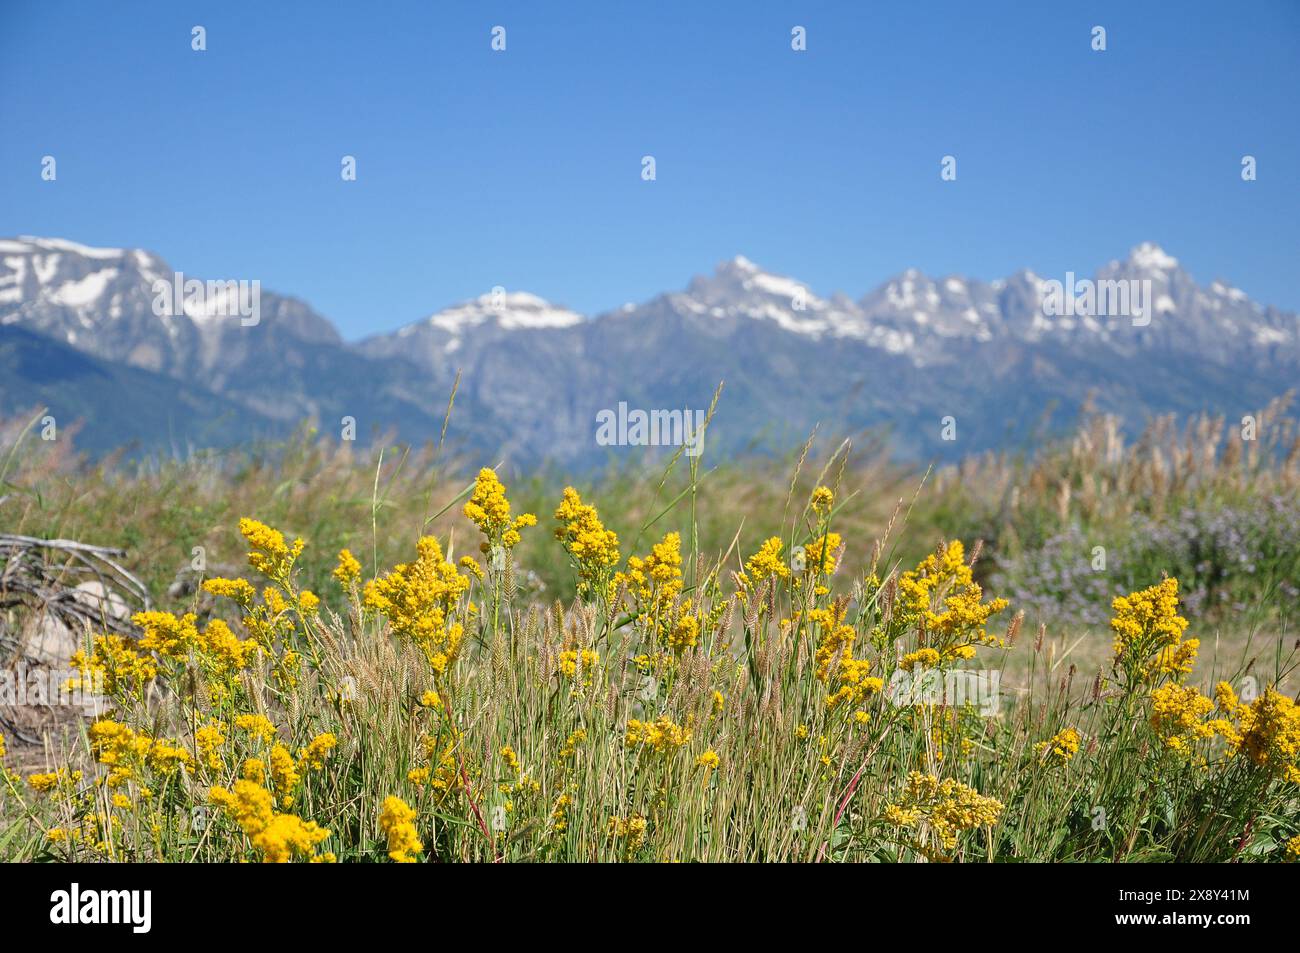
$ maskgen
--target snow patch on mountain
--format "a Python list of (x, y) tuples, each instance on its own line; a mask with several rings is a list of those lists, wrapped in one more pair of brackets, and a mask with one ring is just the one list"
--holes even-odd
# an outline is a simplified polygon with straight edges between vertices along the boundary
[(116, 268), (106, 268), (91, 273), (79, 279), (67, 281), (47, 293), (48, 300), (58, 305), (74, 308), (84, 307), (97, 302), (120, 271)]
[(553, 305), (536, 294), (517, 292), (489, 293), (437, 312), (422, 322), (404, 327), (396, 333), (401, 337), (408, 337), (426, 328), (432, 328), (456, 338), (484, 324), (494, 324), (504, 330), (547, 329), (571, 327), (582, 323), (585, 319), (581, 314)]
[(42, 250), (66, 252), (86, 258), (102, 260), (118, 259), (127, 253), (122, 248), (102, 248), (89, 246), (63, 239), (20, 236), (18, 242), (7, 242), (6, 244), (22, 244), (27, 246), (24, 250), (29, 252)]

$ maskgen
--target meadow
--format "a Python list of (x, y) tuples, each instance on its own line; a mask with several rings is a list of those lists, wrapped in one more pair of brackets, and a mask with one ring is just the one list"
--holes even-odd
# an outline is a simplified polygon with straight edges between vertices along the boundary
[[(360, 449), (308, 431), (286, 444), (167, 460), (79, 460), (68, 440), (44, 445), (21, 420), (0, 435), (0, 533), (119, 546), (155, 604), (135, 606), (129, 635), (87, 630), (68, 677), (107, 701), (95, 719), (66, 718), (34, 735), (20, 711), (1, 707), (0, 859), (195, 861), (1279, 861), (1300, 858), (1300, 710), (1295, 706), (1295, 611), (1300, 584), (1300, 431), (1284, 399), (1256, 412), (1257, 440), (1224, 419), (1154, 420), (1134, 438), (1102, 415), (1030, 454), (987, 455), (930, 471), (896, 463), (881, 451), (815, 439), (789, 456), (720, 461), (677, 455), (566, 480), (551, 472), (522, 474), (437, 447)], [(15, 666), (33, 606), (6, 599), (0, 661)]]

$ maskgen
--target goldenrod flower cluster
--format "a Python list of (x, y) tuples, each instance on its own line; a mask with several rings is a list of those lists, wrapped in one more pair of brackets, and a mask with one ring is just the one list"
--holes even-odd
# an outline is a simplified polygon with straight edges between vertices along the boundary
[(829, 514), (834, 504), (834, 492), (826, 486), (818, 486), (812, 493), (809, 504), (814, 513), (824, 517)]
[(646, 557), (629, 556), (626, 571), (615, 573), (611, 588), (618, 589), (625, 587), (633, 601), (639, 625), (649, 640), (657, 642), (672, 656), (680, 656), (684, 651), (697, 645), (701, 627), (701, 620), (695, 610), (692, 599), (679, 600), (683, 588), (681, 538), (678, 532), (669, 532), (653, 547)]
[(1214, 711), (1214, 702), (1192, 687), (1171, 682), (1154, 689), (1151, 695), (1152, 702), (1151, 725), (1168, 747), (1178, 751), (1186, 751), (1194, 742), (1212, 738), (1215, 733), (1214, 725), (1205, 720)]
[(286, 583), (296, 560), (304, 548), (303, 539), (295, 539), (292, 544), (287, 544), (282, 533), (255, 519), (242, 518), (238, 528), (250, 547), (248, 560), (251, 567), (277, 583)]
[(630, 556), (627, 562), (627, 571), (615, 574), (615, 583), (626, 583), (630, 594), (638, 602), (640, 611), (648, 615), (655, 615), (671, 604), (682, 591), (682, 576), (681, 535), (676, 532), (670, 532), (658, 543), (653, 545), (650, 553), (645, 557)]
[(581, 673), (584, 680), (590, 685), (593, 672), (600, 660), (598, 653), (592, 650), (584, 649), (569, 649), (560, 653), (558, 660), (559, 669), (562, 675), (573, 680)]
[(898, 801), (887, 806), (884, 816), (887, 822), (897, 827), (918, 829), (922, 834), (933, 833), (943, 851), (952, 851), (957, 845), (959, 835), (965, 831), (996, 824), (1004, 806), (995, 799), (982, 796), (974, 789), (951, 778), (941, 780), (932, 775), (912, 772), (908, 775), (905, 787)]
[(676, 723), (665, 714), (653, 722), (646, 722), (636, 719), (628, 720), (625, 742), (629, 748), (644, 748), (659, 754), (670, 754), (689, 743), (692, 736), (692, 727), (688, 724), (683, 726)]
[(925, 633), (930, 646), (938, 653), (939, 659), (932, 662), (925, 658), (912, 658), (912, 664), (932, 665), (941, 660), (964, 660), (974, 656), (976, 645), (999, 645), (1000, 640), (987, 634), (985, 627), (990, 617), (1008, 607), (1005, 599), (997, 598), (985, 603), (981, 586), (975, 582), (962, 542), (955, 540), (926, 558), (913, 570), (903, 573), (898, 584), (899, 614), (908, 624), (919, 626)]
[(1178, 614), (1178, 580), (1166, 577), (1159, 585), (1114, 599), (1111, 626), (1114, 633), (1114, 651), (1115, 659), (1130, 681), (1153, 681), (1163, 675), (1181, 676), (1190, 672), (1196, 657), (1199, 641), (1193, 639), (1183, 643), (1181, 638), (1189, 622)]
[(834, 575), (837, 568), (837, 554), (843, 545), (843, 540), (839, 532), (827, 531), (816, 536), (804, 549), (805, 571), (817, 577)]
[(1063, 765), (1072, 760), (1079, 750), (1081, 739), (1079, 732), (1074, 727), (1067, 727), (1056, 734), (1051, 738), (1037, 745), (1037, 751), (1049, 762), (1058, 765)]
[(749, 557), (745, 564), (745, 571), (737, 575), (741, 586), (749, 590), (759, 589), (768, 579), (784, 580), (790, 575), (790, 569), (783, 555), (784, 544), (779, 537), (771, 537), (763, 542), (758, 551)]
[(935, 649), (927, 646), (901, 656), (899, 660), (899, 668), (905, 671), (912, 671), (918, 668), (928, 668), (937, 666), (941, 660), (941, 654)]
[(627, 818), (612, 816), (608, 820), (607, 831), (608, 835), (611, 839), (622, 842), (624, 855), (632, 855), (638, 852), (644, 845), (646, 840), (648, 825), (647, 819), (642, 815), (635, 815)]
[(73, 792), (83, 779), (83, 772), (78, 770), (70, 771), (64, 768), (59, 768), (51, 772), (35, 773), (28, 776), (27, 782), (34, 792), (45, 794), (57, 791)]
[(111, 769), (106, 782), (111, 788), (141, 777), (144, 771), (151, 770), (162, 775), (170, 775), (179, 769), (189, 768), (192, 759), (190, 753), (177, 743), (166, 739), (157, 739), (136, 731), (124, 724), (108, 719), (100, 719), (88, 728), (91, 750), (99, 763)]
[(383, 615), (394, 632), (409, 639), (422, 650), (434, 672), (443, 673), (456, 656), (465, 631), (458, 615), (458, 600), (469, 588), (470, 580), (457, 572), (456, 566), (444, 560), (441, 546), (435, 538), (425, 536), (417, 542), (417, 558), (413, 563), (396, 565), (389, 574), (367, 584), (363, 603)]
[(1293, 783), (1300, 783), (1300, 708), (1294, 700), (1269, 687), (1251, 704), (1240, 703), (1229, 685), (1221, 682), (1217, 688), (1218, 706), (1231, 721), (1217, 723), (1234, 753), (1246, 758), (1260, 769)]
[(885, 682), (880, 678), (870, 676), (871, 662), (866, 659), (854, 659), (852, 646), (856, 636), (854, 627), (845, 623), (846, 602), (837, 602), (826, 608), (812, 610), (808, 617), (820, 633), (815, 658), (817, 679), (833, 689), (826, 699), (827, 705), (833, 708), (843, 703), (857, 705), (867, 696), (882, 691)]
[(68, 689), (93, 692), (100, 691), (114, 697), (139, 697), (158, 674), (158, 664), (150, 654), (137, 650), (135, 642), (117, 634), (94, 636), (90, 653), (83, 649), (76, 650), (69, 659), (69, 667), (79, 673), (68, 681)]
[(417, 816), (415, 811), (403, 800), (395, 796), (389, 796), (384, 801), (379, 820), (380, 829), (387, 835), (389, 857), (397, 863), (414, 863), (418, 854), (422, 852), (423, 845), (414, 822)]
[(234, 783), (233, 791), (217, 785), (210, 789), (209, 796), (213, 803), (221, 807), (239, 826), (266, 863), (285, 863), (295, 859), (312, 861), (333, 859), (333, 854), (318, 858), (314, 849), (331, 834), (316, 824), (293, 815), (275, 812), (273, 794), (256, 782), (242, 779)]
[(357, 586), (359, 582), (362, 568), (360, 563), (348, 548), (344, 548), (338, 553), (336, 566), (332, 573), (333, 578), (346, 590), (351, 590)]
[(521, 541), (520, 529), (536, 525), (536, 515), (525, 513), (515, 519), (511, 519), (511, 507), (506, 495), (506, 490), (493, 469), (483, 467), (478, 474), (470, 500), (464, 505), (463, 512), (483, 533), (485, 540), (481, 545), (481, 552), (488, 553), (494, 545), (510, 550)]
[(555, 532), (556, 539), (560, 541), (573, 560), (578, 570), (580, 592), (605, 595), (604, 585), (611, 569), (617, 565), (620, 558), (619, 541), (616, 533), (605, 528), (594, 506), (583, 503), (577, 491), (572, 487), (565, 487), (562, 499), (553, 516), (560, 525)]

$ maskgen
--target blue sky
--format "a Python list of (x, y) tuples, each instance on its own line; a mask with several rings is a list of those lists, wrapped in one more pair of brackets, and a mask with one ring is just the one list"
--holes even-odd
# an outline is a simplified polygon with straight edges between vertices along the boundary
[[(1049, 276), (1088, 272), (1143, 240), (1156, 240), (1204, 283), (1223, 276), (1264, 302), (1300, 310), (1300, 3), (1252, 3), (847, 3), (288, 3), (2, 2), (0, 21), (0, 234), (47, 234), (93, 244), (146, 247), (191, 276), (252, 279), (305, 298), (351, 338), (401, 325), (499, 284), (592, 314), (674, 288), (737, 253), (816, 289), (860, 295), (906, 267), (992, 279), (1026, 266)], [(1257, 156), (1259, 181), (1240, 180), (1242, 155)], [(790, 28), (807, 27), (808, 52), (790, 50)], [(957, 156), (957, 182), (939, 180), (943, 155)], [(341, 181), (340, 158), (357, 156), (358, 181)], [(190, 50), (192, 25), (207, 27), (207, 52)], [(1107, 52), (1089, 49), (1094, 24), (1107, 27)], [(640, 158), (655, 155), (658, 181), (641, 181)], [(57, 182), (39, 178), (45, 154), (58, 159)], [(490, 50), (490, 30), (506, 26), (506, 52)]]

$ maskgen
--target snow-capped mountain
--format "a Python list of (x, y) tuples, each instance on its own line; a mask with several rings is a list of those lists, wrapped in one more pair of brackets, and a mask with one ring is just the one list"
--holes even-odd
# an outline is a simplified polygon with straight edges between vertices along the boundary
[(468, 338), (481, 345), (500, 340), (503, 336), (522, 331), (547, 332), (579, 326), (586, 320), (578, 313), (554, 305), (531, 293), (496, 289), (477, 298), (441, 310), (421, 321), (403, 327), (394, 333), (370, 338), (358, 345), (361, 352), (377, 357), (400, 357), (428, 367), (441, 367), (458, 360), (457, 353)]
[[(703, 406), (720, 379), (728, 385), (716, 431), (733, 446), (797, 440), (813, 424), (841, 430), (886, 425), (905, 452), (951, 454), (1000, 444), (1056, 403), (1064, 419), (1092, 393), (1109, 409), (1137, 417), (1149, 412), (1212, 409), (1244, 413), (1294, 385), (1300, 365), (1300, 318), (1259, 304), (1223, 279), (1202, 287), (1165, 250), (1147, 242), (1090, 275), (1040, 276), (1026, 270), (993, 282), (907, 270), (856, 300), (842, 293), (825, 294), (738, 256), (677, 290), (591, 318), (518, 289), (494, 289), (392, 331), (350, 344), (304, 302), (259, 288), (257, 322), (241, 320), (242, 287), (235, 281), (193, 281), (200, 293), (159, 302), (159, 285), (182, 280), (159, 256), (139, 249), (93, 248), (57, 238), (0, 239), (0, 329), (15, 329), (0, 342), (20, 370), (36, 334), (68, 350), (44, 354), (78, 353), (155, 376), (160, 394), (171, 381), (214, 394), (213, 406), (248, 414), (247, 432), (276, 432), (308, 416), (328, 426), (335, 417), (354, 416), (362, 433), (393, 432), (410, 441), (436, 436), (451, 380), (463, 375), (457, 402), (466, 446), (574, 464), (600, 458), (591, 436), (594, 413), (626, 399), (646, 408)], [(108, 406), (71, 401), (88, 423), (150, 443)], [(927, 422), (961, 407), (968, 417), (960, 446), (938, 445)], [(0, 413), (24, 410), (27, 388), (0, 383)], [(44, 400), (57, 403), (61, 390), (43, 385)]]
[(853, 325), (856, 315), (851, 303), (840, 299), (828, 300), (820, 298), (805, 285), (795, 279), (766, 272), (741, 255), (720, 265), (713, 275), (693, 277), (686, 291), (667, 295), (667, 304), (683, 313), (703, 316), (710, 319), (770, 321), (783, 330), (815, 337), (842, 332)]
[[(175, 284), (179, 277), (159, 256), (139, 249), (95, 248), (60, 239), (26, 237), (0, 241), (0, 324), (18, 324), (100, 357), (175, 376), (220, 376), (230, 351), (254, 337), (265, 347), (265, 337), (329, 345), (342, 343), (334, 327), (299, 300), (260, 292), (257, 328), (241, 322), (236, 293), (223, 282), (213, 282), (214, 293), (201, 295), (168, 295), (165, 306), (158, 306), (157, 282)], [(193, 276), (180, 275), (181, 283)]]

